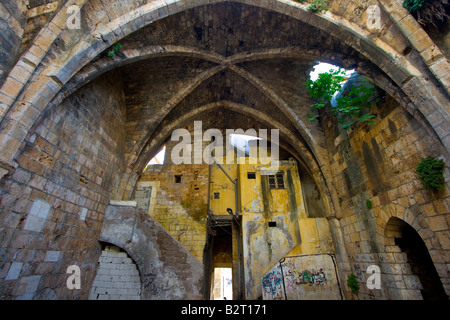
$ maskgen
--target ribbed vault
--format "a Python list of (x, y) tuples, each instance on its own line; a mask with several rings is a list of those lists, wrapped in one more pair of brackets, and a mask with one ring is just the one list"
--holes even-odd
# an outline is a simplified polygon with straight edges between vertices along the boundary
[[(47, 111), (85, 84), (108, 72), (117, 72), (122, 82), (126, 106), (126, 171), (114, 198), (130, 198), (136, 180), (146, 161), (151, 158), (170, 134), (167, 128), (177, 128), (184, 121), (192, 121), (206, 114), (214, 115), (214, 106), (232, 110), (234, 114), (264, 123), (268, 128), (278, 126), (282, 129), (283, 143), (309, 171), (323, 194), (336, 205), (337, 199), (330, 184), (331, 176), (323, 132), (318, 122), (308, 122), (309, 101), (305, 88), (305, 82), (314, 64), (319, 60), (354, 69), (376, 83), (444, 142), (444, 133), (430, 129), (429, 122), (437, 120), (427, 116), (434, 110), (447, 120), (445, 110), (435, 107), (448, 98), (442, 89), (427, 91), (427, 86), (435, 88), (437, 83), (420, 57), (406, 48), (400, 55), (395, 54), (405, 39), (387, 44), (388, 38), (378, 39), (359, 26), (336, 16), (320, 16), (307, 12), (303, 6), (289, 2), (221, 1), (190, 3), (186, 1), (175, 1), (162, 4), (155, 2), (128, 12), (120, 5), (105, 17), (101, 8), (93, 8), (91, 2), (83, 7), (88, 28), (69, 36), (64, 32), (55, 40), (33, 77), (34, 88), (17, 99), (6, 117), (9, 131), (24, 130), (40, 122), (31, 123), (28, 118), (44, 118)], [(113, 57), (107, 56), (108, 46), (119, 40), (124, 47)], [(23, 135), (5, 150), (6, 160), (13, 158)], [(390, 25), (384, 17), (385, 28)]]
[(204, 121), (203, 129), (214, 128), (246, 129), (251, 128), (280, 128), (281, 144), (305, 166), (324, 194), (331, 198), (331, 192), (326, 182), (328, 160), (322, 131), (319, 125), (307, 121), (311, 102), (307, 95), (305, 84), (314, 65), (320, 60), (331, 62), (349, 68), (364, 67), (368, 75), (372, 72), (381, 73), (379, 69), (358, 52), (341, 40), (320, 29), (306, 23), (269, 10), (242, 4), (227, 2), (196, 7), (162, 19), (139, 30), (121, 40), (123, 48), (112, 58), (103, 53), (86, 66), (74, 79), (82, 83), (112, 69), (118, 69), (122, 78), (127, 108), (127, 162), (129, 179), (118, 190), (128, 190), (117, 197), (128, 198), (136, 176), (169, 137), (173, 130), (196, 120)]

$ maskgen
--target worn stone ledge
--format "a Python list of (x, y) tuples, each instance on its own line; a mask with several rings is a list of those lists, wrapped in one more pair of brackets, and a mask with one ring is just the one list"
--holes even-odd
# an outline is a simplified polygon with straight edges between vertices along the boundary
[(14, 172), (18, 165), (17, 163), (5, 160), (0, 157), (0, 181), (4, 176), (12, 174)]
[(124, 206), (137, 207), (137, 201), (126, 201), (110, 200), (110, 205), (117, 206)]

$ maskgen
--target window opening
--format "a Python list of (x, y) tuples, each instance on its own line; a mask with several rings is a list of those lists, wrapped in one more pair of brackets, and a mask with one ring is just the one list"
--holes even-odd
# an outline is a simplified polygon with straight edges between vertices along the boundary
[(147, 166), (160, 164), (164, 164), (165, 155), (166, 147), (165, 145), (149, 162), (147, 165)]
[(182, 175), (174, 175), (175, 183), (181, 183), (182, 181)]
[(269, 188), (272, 189), (284, 189), (284, 172), (281, 171), (274, 175), (269, 175)]

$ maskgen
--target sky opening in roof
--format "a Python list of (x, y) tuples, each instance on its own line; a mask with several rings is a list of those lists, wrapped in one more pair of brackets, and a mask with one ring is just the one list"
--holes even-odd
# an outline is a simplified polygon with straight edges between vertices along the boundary
[(163, 164), (164, 162), (165, 153), (166, 149), (166, 146), (164, 146), (159, 153), (152, 158), (148, 164), (149, 165), (159, 164)]
[[(332, 70), (338, 70), (339, 68), (340, 67), (327, 63), (321, 62), (315, 66), (313, 71), (310, 74), (310, 79), (313, 81), (317, 80), (318, 77), (320, 73), (324, 73), (329, 71)], [(343, 69), (346, 70), (346, 76), (350, 76), (355, 70), (354, 69), (350, 70)]]

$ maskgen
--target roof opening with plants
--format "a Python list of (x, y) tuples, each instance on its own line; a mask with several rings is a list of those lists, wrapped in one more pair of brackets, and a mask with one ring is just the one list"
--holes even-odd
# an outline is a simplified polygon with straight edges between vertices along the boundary
[(351, 81), (354, 83), (343, 88), (350, 75), (357, 76), (356, 74), (351, 71), (336, 67), (328, 69), (329, 71), (319, 73), (316, 79), (309, 79), (306, 84), (310, 97), (316, 102), (311, 105), (312, 109), (309, 120), (312, 121), (319, 117), (319, 111), (329, 104), (331, 112), (344, 129), (348, 129), (352, 125), (357, 122), (364, 122), (373, 125), (375, 116), (368, 112), (371, 106), (378, 102), (376, 91), (376, 86), (366, 79), (358, 75), (358, 81)]

